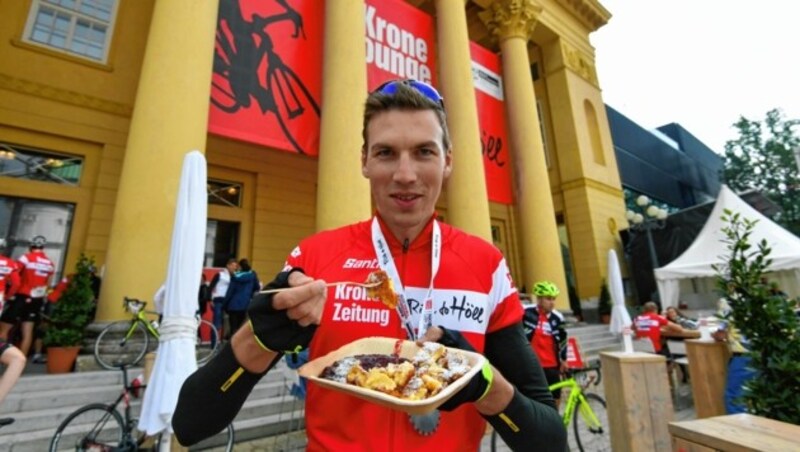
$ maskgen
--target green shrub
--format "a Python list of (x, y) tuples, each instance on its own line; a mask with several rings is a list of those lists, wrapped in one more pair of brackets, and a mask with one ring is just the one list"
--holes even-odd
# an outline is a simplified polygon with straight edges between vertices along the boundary
[(722, 229), (729, 252), (725, 263), (714, 267), (717, 274), (717, 287), (732, 308), (725, 317), (747, 338), (751, 365), (757, 376), (745, 384), (743, 400), (750, 413), (794, 424), (800, 424), (800, 389), (798, 377), (800, 373), (800, 335), (797, 316), (794, 311), (797, 306), (797, 300), (790, 300), (786, 295), (774, 290), (763, 277), (771, 263), (769, 256), (771, 249), (763, 239), (754, 249), (749, 240), (756, 223), (726, 209), (722, 218), (729, 225)]
[(93, 320), (91, 316), (94, 306), (94, 296), (91, 283), (91, 269), (94, 264), (94, 260), (81, 254), (76, 266), (75, 274), (69, 276), (70, 280), (67, 287), (53, 308), (43, 340), (45, 346), (54, 347), (64, 347), (81, 345), (83, 339), (86, 326)]
[(602, 316), (603, 315), (610, 315), (612, 310), (610, 293), (605, 279), (603, 279), (601, 285), (601, 286), (598, 304), (598, 314)]

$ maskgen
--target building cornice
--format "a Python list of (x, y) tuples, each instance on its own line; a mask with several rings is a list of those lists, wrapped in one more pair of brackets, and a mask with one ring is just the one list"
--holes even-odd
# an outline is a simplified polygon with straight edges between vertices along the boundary
[(555, 0), (561, 5), (589, 29), (590, 32), (595, 31), (605, 25), (611, 17), (611, 13), (602, 6), (598, 0)]
[(132, 107), (124, 104), (107, 100), (66, 89), (56, 87), (29, 80), (14, 77), (7, 74), (0, 73), (0, 89), (3, 89), (49, 100), (124, 117), (130, 117), (132, 113)]

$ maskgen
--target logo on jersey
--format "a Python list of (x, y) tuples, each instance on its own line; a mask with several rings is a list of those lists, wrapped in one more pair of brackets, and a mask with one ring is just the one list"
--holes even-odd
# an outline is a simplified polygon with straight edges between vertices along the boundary
[(343, 269), (377, 269), (379, 268), (377, 259), (363, 259), (347, 258), (343, 265)]
[(299, 246), (297, 246), (291, 251), (290, 256), (294, 258), (297, 258), (301, 255), (301, 251)]

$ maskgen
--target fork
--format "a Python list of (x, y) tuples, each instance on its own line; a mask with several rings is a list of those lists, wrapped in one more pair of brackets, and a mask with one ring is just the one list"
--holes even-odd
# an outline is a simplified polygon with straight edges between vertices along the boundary
[[(381, 281), (369, 283), (361, 283), (349, 281), (341, 281), (339, 282), (326, 283), (326, 287), (330, 287), (334, 286), (345, 285), (357, 286), (365, 288), (373, 288), (381, 285)], [(283, 288), (264, 290), (257, 293), (261, 294), (265, 294), (276, 293), (288, 290), (294, 287), (289, 287), (287, 288)]]

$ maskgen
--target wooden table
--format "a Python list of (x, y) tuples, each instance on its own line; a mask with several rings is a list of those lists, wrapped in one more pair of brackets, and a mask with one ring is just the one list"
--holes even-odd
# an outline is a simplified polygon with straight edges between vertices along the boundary
[(726, 414), (724, 402), (724, 392), (726, 384), (728, 362), (730, 355), (728, 343), (690, 339), (685, 341), (689, 365), (690, 379), (696, 414), (697, 418), (704, 418)]
[(697, 339), (701, 337), (700, 331), (696, 330), (684, 330), (680, 332), (669, 331), (662, 327), (661, 332), (662, 337), (667, 338)]
[(669, 423), (669, 430), (672, 437), (672, 451), (698, 452), (727, 451), (800, 451), (800, 426), (773, 420), (749, 414), (735, 414), (688, 421), (674, 422)]

